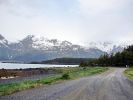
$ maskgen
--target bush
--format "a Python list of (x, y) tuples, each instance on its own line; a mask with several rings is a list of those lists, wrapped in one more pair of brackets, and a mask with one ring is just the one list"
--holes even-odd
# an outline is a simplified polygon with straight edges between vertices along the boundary
[(62, 75), (62, 79), (70, 79), (70, 75), (67, 73), (66, 73)]

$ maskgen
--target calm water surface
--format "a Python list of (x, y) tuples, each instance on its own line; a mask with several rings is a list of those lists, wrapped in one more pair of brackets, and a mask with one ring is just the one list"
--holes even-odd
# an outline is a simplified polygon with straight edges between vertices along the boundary
[(57, 65), (43, 64), (23, 64), (9, 63), (0, 63), (0, 69), (4, 68), (5, 69), (18, 69), (23, 68), (21, 69), (28, 68), (45, 68), (48, 67), (46, 68), (53, 67), (69, 67), (67, 66), (72, 67), (76, 67), (79, 65)]

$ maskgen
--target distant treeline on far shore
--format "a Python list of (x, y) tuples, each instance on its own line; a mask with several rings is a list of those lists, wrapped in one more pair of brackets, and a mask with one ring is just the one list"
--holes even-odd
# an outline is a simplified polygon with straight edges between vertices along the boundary
[(82, 62), (87, 62), (85, 61), (93, 60), (93, 58), (58, 58), (54, 59), (45, 61), (37, 62), (35, 61), (30, 63), (33, 64), (52, 64), (65, 65), (78, 65)]

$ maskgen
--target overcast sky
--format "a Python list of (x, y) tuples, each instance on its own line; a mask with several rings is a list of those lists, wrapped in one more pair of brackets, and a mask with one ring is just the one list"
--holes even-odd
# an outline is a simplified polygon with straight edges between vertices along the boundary
[(0, 33), (8, 39), (12, 41), (15, 41), (23, 38), (27, 35), (30, 34), (42, 36), (49, 38), (56, 38), (62, 40), (66, 40), (70, 41), (74, 43), (85, 44), (92, 41), (107, 41), (124, 42), (128, 42), (133, 43), (133, 0), (0, 0)]

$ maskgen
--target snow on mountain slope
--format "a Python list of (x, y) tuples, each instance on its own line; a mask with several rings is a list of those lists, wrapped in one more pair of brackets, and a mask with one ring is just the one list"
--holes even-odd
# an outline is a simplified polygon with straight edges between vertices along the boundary
[(60, 41), (56, 39), (50, 39), (52, 40), (42, 37), (35, 37), (35, 36), (32, 38), (33, 42), (32, 47), (37, 49), (48, 50), (51, 48), (58, 46), (62, 45), (61, 44), (61, 41)]
[(91, 42), (87, 44), (89, 44), (88, 47), (86, 47), (79, 45), (72, 44), (71, 42), (67, 41), (62, 41), (55, 39), (50, 39), (42, 37), (32, 35), (28, 35), (28, 36), (24, 38), (24, 39), (19, 42), (19, 46), (24, 49), (29, 49), (27, 48), (33, 49), (48, 50), (58, 50), (62, 51), (67, 50), (77, 50), (82, 49), (87, 50), (92, 48), (94, 49), (98, 49), (104, 52), (110, 53), (114, 52), (115, 53), (119, 51), (122, 51), (124, 48), (125, 46), (126, 48), (127, 44), (121, 43), (117, 43), (106, 41), (108, 42)]
[(8, 42), (1, 34), (0, 36), (0, 47), (4, 46), (2, 47), (8, 47)]
[(108, 41), (106, 42), (90, 42), (88, 47), (91, 48), (96, 48), (108, 53), (115, 53), (120, 51), (120, 52), (128, 45), (125, 43), (116, 43)]
[(49, 50), (54, 50), (58, 49), (59, 51), (59, 48), (62, 52), (62, 50), (66, 50), (71, 49), (76, 50), (82, 46), (72, 44), (71, 42), (67, 41), (62, 41), (55, 39), (50, 39), (42, 37), (40, 37), (32, 35), (28, 35), (27, 37), (20, 41), (21, 47), (26, 46), (26, 48), (30, 48), (29, 47), (34, 49)]

